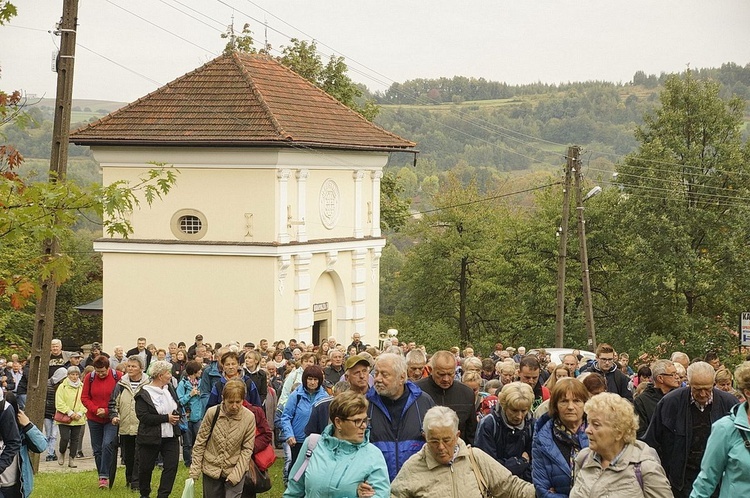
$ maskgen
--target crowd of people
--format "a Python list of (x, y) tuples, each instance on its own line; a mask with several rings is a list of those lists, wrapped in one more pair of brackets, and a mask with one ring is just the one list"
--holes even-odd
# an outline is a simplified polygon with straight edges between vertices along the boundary
[(627, 354), (601, 343), (590, 361), (575, 350), (554, 363), (543, 349), (531, 351), (498, 345), (483, 359), (470, 348), (429, 352), (413, 343), (386, 342), (380, 349), (366, 345), (356, 333), (347, 347), (331, 337), (317, 346), (298, 341), (210, 344), (199, 334), (192, 345), (173, 343), (162, 349), (139, 337), (134, 348), (115, 347), (110, 355), (96, 342), (88, 355), (63, 350), (60, 340), (52, 340), (44, 434), (24, 414), (27, 368), (17, 357), (2, 367), (0, 409), (0, 498), (28, 497), (33, 487), (28, 452), (48, 452), (46, 460), (76, 468), (84, 429), (89, 432), (100, 488), (111, 487), (120, 448), (126, 486), (149, 498), (154, 468), (161, 467), (157, 497), (166, 498), (171, 494), (181, 455), (191, 478), (202, 481), (204, 497), (251, 497), (268, 489), (267, 468), (274, 462), (273, 447), (284, 450), (284, 497), (536, 497), (638, 496), (700, 498), (750, 495), (750, 417), (746, 399), (750, 394), (750, 361), (742, 362), (733, 372), (714, 352), (693, 360), (681, 351), (631, 367)]

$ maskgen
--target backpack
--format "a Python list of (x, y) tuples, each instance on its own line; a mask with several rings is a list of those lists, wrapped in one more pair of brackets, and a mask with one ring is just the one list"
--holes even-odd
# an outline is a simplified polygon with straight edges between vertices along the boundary
[(307, 438), (308, 446), (305, 455), (305, 459), (298, 470), (295, 474), (293, 478), (297, 483), (304, 474), (309, 464), (311, 457), (320, 437), (320, 434), (312, 434)]

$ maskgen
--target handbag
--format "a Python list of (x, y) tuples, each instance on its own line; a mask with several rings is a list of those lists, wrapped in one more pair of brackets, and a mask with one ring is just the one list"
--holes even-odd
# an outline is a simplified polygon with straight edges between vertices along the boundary
[(276, 459), (276, 455), (272, 445), (269, 444), (266, 448), (252, 455), (252, 459), (261, 472), (265, 471), (272, 466)]
[(249, 471), (245, 475), (242, 497), (254, 496), (254, 494), (263, 493), (270, 490), (272, 487), (272, 481), (267, 471), (261, 471), (251, 458)]
[(57, 410), (54, 415), (54, 421), (55, 421), (61, 424), (70, 424), (72, 421), (72, 417), (58, 410)]

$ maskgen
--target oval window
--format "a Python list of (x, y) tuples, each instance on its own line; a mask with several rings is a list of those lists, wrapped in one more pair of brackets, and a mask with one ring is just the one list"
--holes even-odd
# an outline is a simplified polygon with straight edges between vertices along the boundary
[(194, 209), (181, 209), (172, 216), (170, 227), (173, 234), (177, 239), (184, 240), (198, 240), (204, 237), (207, 231), (207, 222), (204, 214)]

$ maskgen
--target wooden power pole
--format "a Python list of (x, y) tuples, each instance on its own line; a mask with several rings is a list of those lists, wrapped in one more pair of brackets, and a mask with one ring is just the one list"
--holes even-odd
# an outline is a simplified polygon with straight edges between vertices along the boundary
[(596, 339), (594, 322), (589, 270), (587, 250), (584, 213), (583, 183), (583, 179), (582, 170), (579, 159), (580, 148), (575, 148), (575, 158), (574, 165), (576, 197), (576, 206), (578, 218), (578, 230), (580, 258), (582, 269), (582, 288), (585, 322), (587, 333), (587, 343), (589, 351), (594, 351), (596, 347)]
[(556, 348), (562, 348), (564, 344), (564, 325), (565, 303), (565, 289), (567, 246), (569, 218), (570, 204), (570, 193), (572, 181), (572, 172), (575, 161), (578, 156), (579, 149), (574, 146), (568, 148), (563, 195), (563, 203), (562, 218), (559, 235), (558, 267), (557, 286), (556, 322), (555, 345)]
[[(56, 64), (57, 76), (57, 87), (49, 177), (50, 182), (65, 182), (68, 153), (68, 140), (70, 129), (74, 60), (75, 55), (78, 0), (64, 0), (62, 17), (56, 33), (61, 36), (60, 49)], [(56, 302), (57, 286), (54, 280), (50, 278), (42, 282), (42, 294), (37, 304), (31, 348), (28, 389), (27, 413), (29, 417), (39, 428), (43, 425), (51, 342), (53, 338), (54, 315)], [(59, 251), (59, 242), (56, 238), (44, 242), (43, 251), (44, 258), (54, 258)]]

